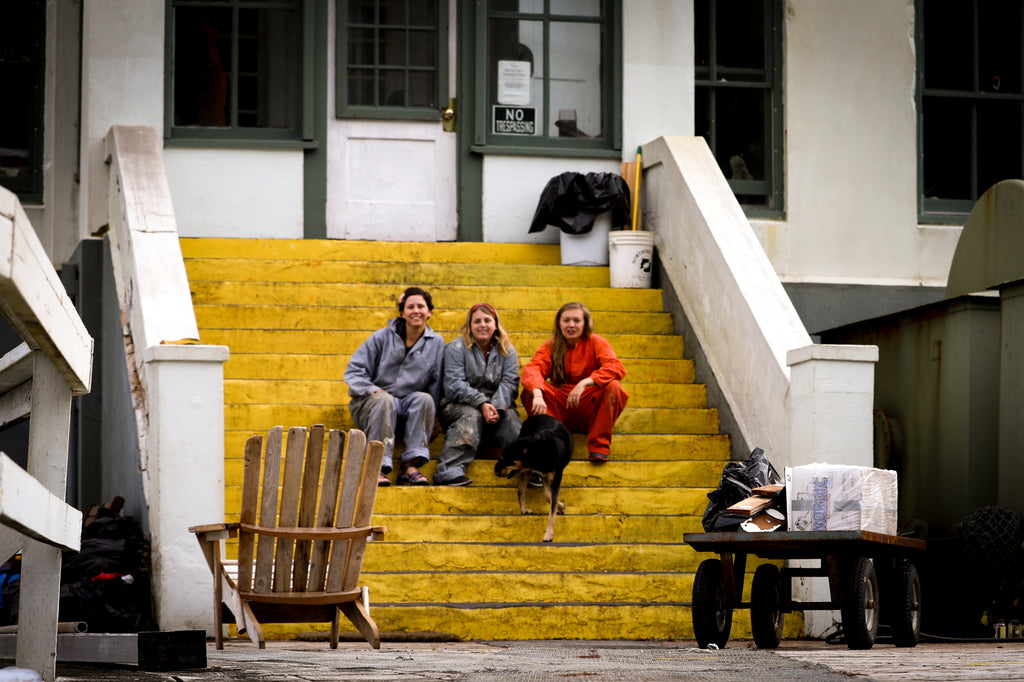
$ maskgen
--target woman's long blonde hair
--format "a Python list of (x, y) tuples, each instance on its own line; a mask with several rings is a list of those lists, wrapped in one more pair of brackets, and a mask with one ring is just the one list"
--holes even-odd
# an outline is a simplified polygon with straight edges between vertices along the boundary
[(584, 323), (581, 335), (581, 340), (589, 337), (593, 331), (593, 322), (591, 313), (582, 302), (570, 302), (562, 305), (556, 314), (551, 341), (551, 380), (554, 385), (566, 384), (568, 380), (564, 365), (564, 361), (568, 346), (560, 328), (560, 319), (564, 312), (571, 310), (579, 310), (583, 312)]
[(507, 358), (511, 345), (507, 333), (501, 324), (500, 319), (494, 307), (487, 303), (478, 303), (470, 308), (467, 314), (463, 325), (460, 331), (464, 345), (468, 350), (474, 342), (471, 331), (471, 321), (475, 312), (482, 311), (493, 318), (495, 322), (495, 330), (492, 340), (492, 346), (496, 345), (501, 355)]

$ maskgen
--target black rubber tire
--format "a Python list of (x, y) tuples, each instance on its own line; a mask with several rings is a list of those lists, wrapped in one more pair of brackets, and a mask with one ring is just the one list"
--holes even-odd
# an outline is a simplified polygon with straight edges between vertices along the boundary
[(692, 619), (695, 638), (700, 648), (708, 648), (709, 644), (714, 644), (719, 648), (724, 648), (729, 638), (732, 621), (732, 608), (726, 604), (726, 593), (722, 563), (719, 559), (706, 559), (699, 566), (694, 579), (692, 599)]
[(878, 581), (873, 561), (865, 557), (858, 557), (844, 563), (840, 578), (841, 586), (841, 612), (844, 637), (850, 650), (866, 650), (872, 648), (877, 635), (879, 619), (879, 596)]
[(776, 565), (764, 564), (757, 567), (754, 574), (751, 589), (750, 617), (753, 639), (758, 649), (773, 649), (778, 647), (782, 638), (784, 615), (781, 603), (781, 575)]
[(893, 584), (896, 589), (889, 598), (895, 603), (889, 609), (893, 616), (891, 625), (893, 642), (896, 647), (914, 647), (919, 642), (921, 618), (921, 582), (915, 566), (909, 562), (902, 562), (897, 568)]

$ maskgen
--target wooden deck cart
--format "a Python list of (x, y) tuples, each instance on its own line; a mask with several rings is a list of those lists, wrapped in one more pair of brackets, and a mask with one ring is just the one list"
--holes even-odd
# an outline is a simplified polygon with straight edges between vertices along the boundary
[[(879, 624), (883, 620), (890, 626), (894, 645), (902, 647), (915, 647), (920, 633), (921, 582), (914, 563), (924, 553), (925, 541), (867, 531), (778, 531), (761, 533), (735, 532), (685, 533), (683, 540), (699, 552), (716, 552), (720, 558), (704, 560), (699, 566), (694, 579), (692, 598), (692, 615), (695, 637), (700, 647), (707, 648), (710, 643), (723, 648), (729, 638), (733, 609), (749, 608), (753, 638), (758, 648), (776, 648), (781, 640), (784, 614), (796, 610), (840, 610), (844, 637), (849, 649), (870, 649), (875, 641)], [(828, 578), (831, 602), (795, 602), (792, 598), (792, 577), (822, 576)], [(758, 566), (754, 573), (749, 602), (742, 601), (747, 554), (766, 559), (819, 559), (819, 566), (803, 568), (765, 564)]]

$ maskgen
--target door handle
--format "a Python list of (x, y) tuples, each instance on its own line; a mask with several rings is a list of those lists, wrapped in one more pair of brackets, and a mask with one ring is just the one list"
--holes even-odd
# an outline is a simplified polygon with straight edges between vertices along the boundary
[(457, 129), (456, 98), (450, 98), (448, 105), (441, 113), (442, 125), (443, 130), (447, 132), (455, 132)]

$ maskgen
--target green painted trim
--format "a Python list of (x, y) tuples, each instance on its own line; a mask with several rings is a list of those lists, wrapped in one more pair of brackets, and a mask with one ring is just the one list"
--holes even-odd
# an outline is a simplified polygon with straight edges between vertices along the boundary
[(493, 154), (515, 156), (569, 157), (592, 158), (606, 158), (621, 159), (621, 150), (604, 148), (599, 149), (591, 148), (577, 148), (534, 146), (507, 146), (485, 145), (472, 145), (470, 150), (479, 154)]
[(327, 235), (326, 210), (328, 185), (327, 170), (328, 152), (327, 148), (328, 58), (327, 42), (328, 0), (307, 0), (307, 10), (311, 4), (315, 14), (312, 65), (312, 87), (306, 87), (312, 94), (313, 117), (311, 122), (314, 139), (323, 140), (322, 144), (306, 149), (303, 156), (303, 236), (307, 239), (325, 239)]
[(164, 147), (191, 148), (264, 149), (314, 149), (321, 146), (318, 141), (282, 140), (266, 139), (218, 138), (214, 137), (206, 138), (165, 138)]
[(478, 89), (475, 58), (476, 48), (475, 0), (452, 0), (459, 2), (457, 10), (458, 69), (457, 73), (459, 100), (462, 104), (457, 120), (457, 203), (458, 223), (457, 240), (473, 242), (483, 242), (482, 188), (483, 157), (473, 149), (476, 122), (469, 103), (474, 101)]

